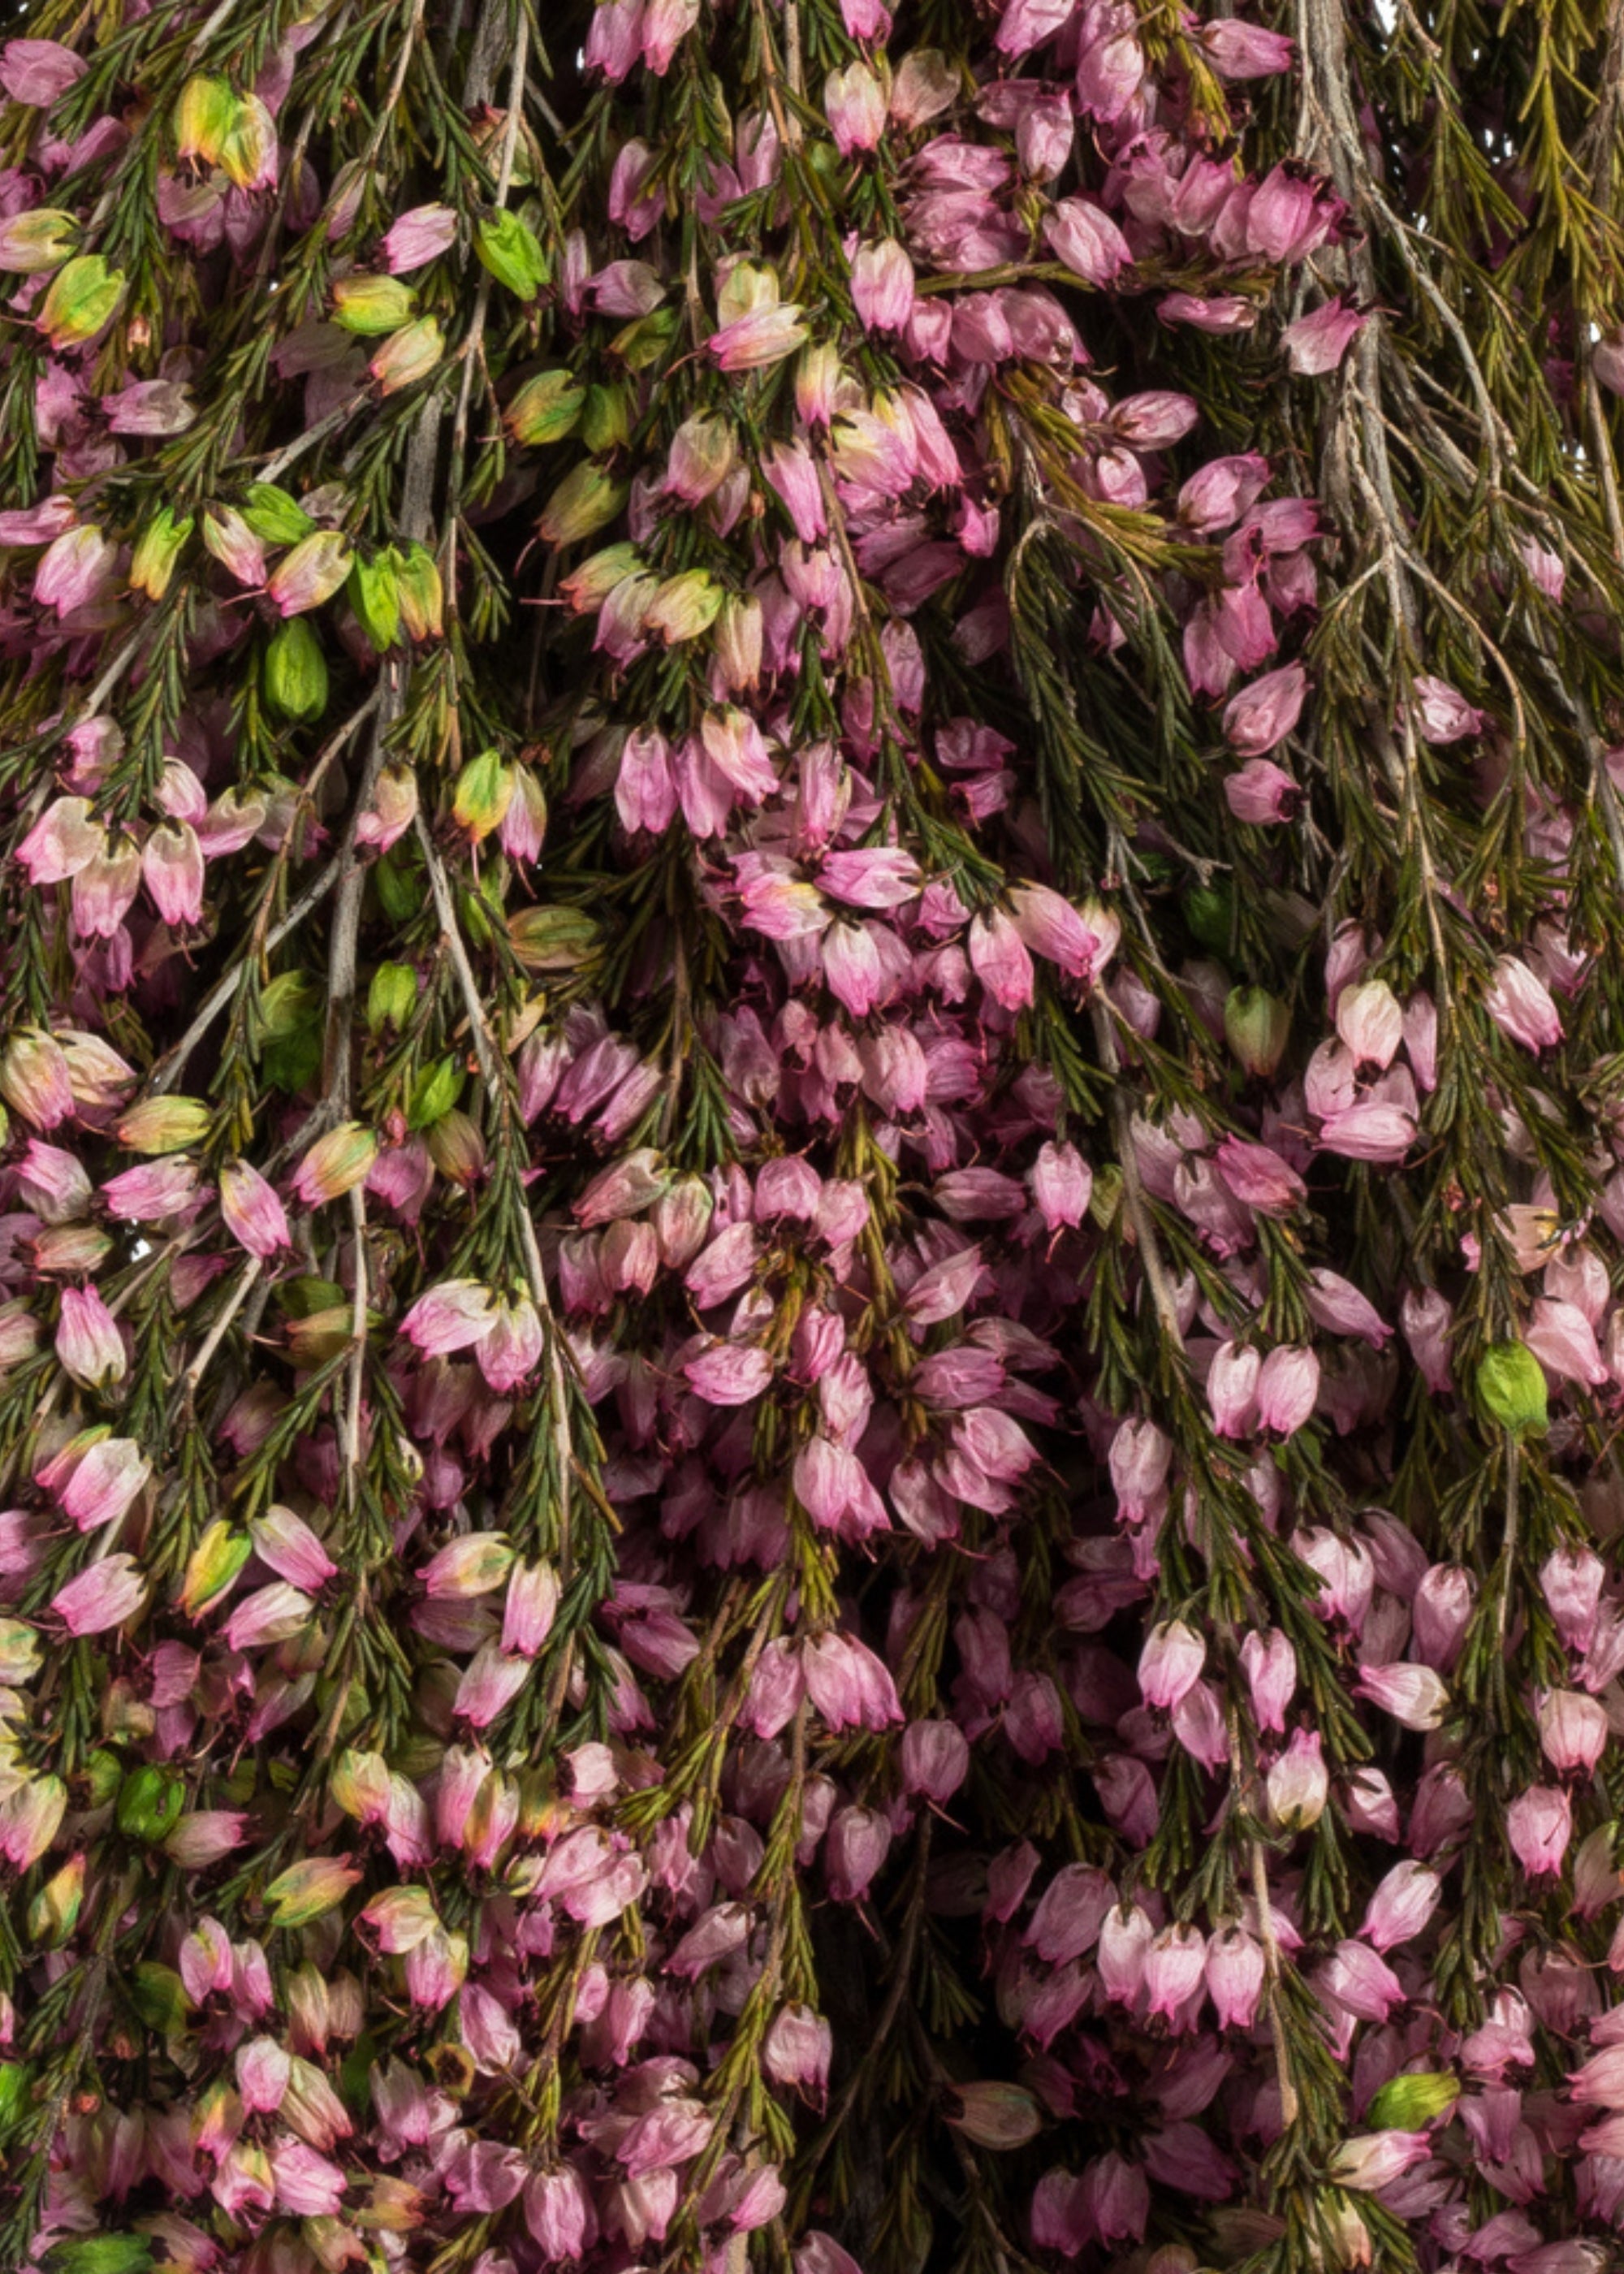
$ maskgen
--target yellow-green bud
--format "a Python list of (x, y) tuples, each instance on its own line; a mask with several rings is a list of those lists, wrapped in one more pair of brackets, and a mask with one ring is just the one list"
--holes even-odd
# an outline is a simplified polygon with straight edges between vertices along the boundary
[(481, 841), (500, 825), (512, 801), (515, 785), (512, 772), (495, 749), (487, 749), (463, 767), (456, 783), (452, 814), (458, 824), (476, 842)]
[(398, 556), (387, 547), (369, 562), (357, 557), (349, 579), (348, 596), (358, 623), (374, 649), (381, 655), (394, 646), (400, 632), (400, 611), (396, 563)]
[(188, 515), (177, 518), (169, 507), (162, 507), (141, 531), (133, 549), (129, 575), (130, 586), (154, 601), (162, 598), (169, 587), (178, 557), (195, 525), (194, 516)]
[(119, 1790), (114, 1812), (117, 1827), (126, 1837), (150, 1845), (161, 1844), (177, 1819), (184, 1805), (185, 1789), (182, 1780), (152, 1765), (143, 1765), (126, 1776)]
[(508, 931), (514, 955), (523, 968), (536, 972), (570, 972), (577, 969), (596, 952), (600, 941), (599, 927), (594, 919), (579, 909), (556, 906), (527, 907), (508, 919)]
[(86, 1880), (86, 1856), (81, 1853), (64, 1864), (32, 1900), (27, 1910), (27, 1931), (30, 1941), (49, 1947), (58, 1946), (71, 1937), (76, 1926), (82, 1904)]
[(366, 1017), (369, 1029), (375, 1036), (389, 1026), (399, 1031), (408, 1025), (417, 1006), (419, 990), (417, 975), (410, 966), (387, 961), (378, 968), (369, 986)]
[(443, 587), (438, 566), (430, 550), (419, 543), (412, 543), (396, 569), (400, 617), (409, 636), (415, 643), (442, 636), (443, 629)]
[(1390, 2077), (1377, 2091), (1365, 2112), (1365, 2120), (1372, 2130), (1419, 2131), (1452, 2107), (1461, 2090), (1455, 2076), (1445, 2073), (1414, 2073)]
[(276, 485), (259, 483), (250, 486), (243, 509), (243, 517), (253, 532), (268, 545), (294, 546), (313, 531), (317, 524), (289, 493)]
[(262, 674), (263, 692), (268, 707), (280, 716), (294, 723), (317, 719), (326, 712), (328, 698), (329, 681), (327, 663), (317, 634), (302, 617), (294, 617), (283, 624), (271, 638), (265, 653)]
[(296, 1864), (279, 1874), (264, 1890), (264, 1899), (272, 1914), (272, 1924), (278, 1928), (295, 1928), (304, 1925), (336, 1905), (362, 1875), (340, 1858), (319, 1857)]
[(186, 1615), (194, 1617), (225, 1593), (239, 1575), (252, 1549), (249, 1534), (235, 1529), (222, 1517), (212, 1521), (199, 1539), (188, 1560), (178, 1593), (178, 1607)]
[(629, 494), (629, 486), (614, 478), (607, 471), (589, 459), (573, 470), (553, 491), (538, 521), (538, 532), (545, 542), (558, 546), (577, 543), (597, 533), (620, 514)]
[(385, 396), (389, 395), (425, 378), (439, 365), (445, 353), (444, 334), (438, 318), (431, 315), (419, 318), (395, 332), (370, 358), (369, 370)]
[(1249, 1074), (1267, 1078), (1276, 1073), (1289, 1038), (1291, 1018), (1289, 1006), (1260, 987), (1244, 986), (1233, 989), (1225, 1000), (1223, 1017), (1225, 1035), (1232, 1053)]
[(410, 321), (415, 313), (417, 302), (415, 290), (399, 279), (386, 275), (356, 275), (337, 280), (333, 287), (333, 321), (344, 329), (365, 336), (380, 336), (396, 331)]
[(414, 1132), (429, 1128), (455, 1108), (463, 1086), (464, 1072), (455, 1057), (447, 1056), (420, 1072), (414, 1081), (407, 1106), (407, 1126)]
[(35, 320), (40, 329), (56, 350), (91, 341), (113, 320), (124, 300), (126, 289), (124, 275), (100, 255), (78, 255), (56, 272)]
[(586, 390), (575, 384), (568, 371), (558, 370), (541, 373), (526, 382), (513, 397), (504, 414), (504, 422), (514, 442), (533, 448), (563, 440), (576, 429), (586, 399)]
[(631, 404), (628, 388), (594, 384), (587, 391), (581, 420), (582, 437), (590, 452), (602, 456), (628, 441), (631, 425)]
[(177, 101), (174, 117), (178, 157), (197, 159), (210, 168), (222, 164), (225, 149), (237, 126), (242, 105), (240, 98), (223, 77), (201, 73), (186, 80)]
[(644, 619), (644, 629), (660, 633), (669, 646), (699, 637), (715, 622), (726, 596), (726, 590), (703, 569), (691, 569), (663, 581)]
[(300, 614), (323, 604), (343, 584), (350, 570), (354, 553), (348, 540), (338, 531), (319, 530), (293, 547), (278, 566), (266, 589), (285, 618)]
[(1490, 1348), (1480, 1359), (1475, 1378), (1478, 1400), (1492, 1419), (1517, 1435), (1543, 1434), (1548, 1427), (1548, 1401), (1545, 1374), (1534, 1352), (1522, 1341), (1512, 1341)]
[(79, 225), (74, 215), (59, 209), (41, 207), (11, 216), (0, 224), (0, 268), (13, 274), (41, 274), (57, 267), (69, 257)]
[(435, 1168), (453, 1182), (468, 1188), (479, 1180), (485, 1170), (485, 1151), (482, 1137), (471, 1118), (459, 1109), (454, 1108), (436, 1119), (425, 1132), (426, 1145)]
[(180, 1150), (200, 1141), (207, 1133), (212, 1118), (209, 1107), (201, 1100), (183, 1096), (154, 1098), (135, 1106), (117, 1123), (117, 1140), (125, 1148), (143, 1155), (160, 1156)]
[(500, 282), (523, 301), (533, 300), (547, 279), (550, 264), (532, 230), (516, 215), (505, 209), (478, 221), (473, 236), (476, 252), (482, 264)]

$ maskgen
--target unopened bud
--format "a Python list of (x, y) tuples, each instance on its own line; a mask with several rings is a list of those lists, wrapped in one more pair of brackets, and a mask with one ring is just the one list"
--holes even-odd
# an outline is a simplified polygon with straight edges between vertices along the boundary
[(267, 591), (284, 618), (304, 614), (325, 602), (342, 585), (350, 571), (353, 555), (350, 542), (338, 531), (319, 531), (304, 539), (286, 554), (269, 581)]
[(508, 930), (514, 955), (523, 968), (533, 972), (568, 972), (578, 969), (597, 950), (601, 937), (597, 921), (581, 910), (561, 907), (536, 907), (520, 911), (508, 920)]
[(12, 216), (0, 223), (0, 270), (26, 275), (45, 273), (59, 267), (69, 256), (79, 225), (74, 215), (59, 209), (40, 207)]
[(234, 1528), (223, 1518), (216, 1518), (207, 1526), (197, 1542), (187, 1562), (177, 1597), (178, 1607), (187, 1617), (197, 1617), (225, 1593), (239, 1575), (252, 1549), (249, 1535)]
[(504, 414), (504, 423), (514, 442), (536, 448), (564, 440), (576, 430), (586, 399), (586, 391), (575, 384), (568, 370), (542, 372), (526, 382), (513, 397)]
[(549, 265), (545, 252), (531, 229), (515, 214), (505, 209), (480, 220), (474, 231), (475, 251), (483, 266), (521, 300), (528, 302), (535, 297), (549, 277)]
[(422, 544), (413, 543), (396, 569), (400, 616), (410, 637), (416, 643), (443, 635), (443, 588), (439, 568), (432, 553)]
[(1276, 1072), (1289, 1043), (1291, 1021), (1289, 1007), (1259, 986), (1244, 986), (1233, 989), (1225, 1001), (1223, 1017), (1225, 1036), (1235, 1057), (1248, 1073), (1267, 1079)]
[(575, 468), (554, 490), (540, 516), (537, 528), (544, 541), (557, 547), (577, 543), (591, 536), (618, 516), (629, 495), (629, 487), (590, 459)]
[(300, 617), (287, 621), (270, 639), (264, 656), (262, 680), (265, 699), (270, 710), (291, 722), (307, 722), (322, 717), (327, 706), (329, 686), (328, 670), (320, 641), (314, 630)]
[(416, 310), (416, 294), (412, 287), (392, 276), (358, 275), (339, 279), (333, 286), (333, 321), (343, 329), (365, 336), (381, 336), (396, 331), (411, 320)]
[(419, 318), (395, 332), (369, 359), (369, 371), (386, 397), (428, 376), (441, 362), (445, 350), (444, 333), (438, 318), (431, 315)]
[(199, 1142), (207, 1133), (211, 1121), (210, 1108), (202, 1101), (184, 1096), (154, 1098), (132, 1108), (117, 1124), (117, 1133), (120, 1144), (126, 1149), (147, 1156), (158, 1156), (177, 1151)]
[(347, 590), (350, 604), (364, 633), (380, 655), (393, 647), (399, 635), (400, 614), (396, 563), (398, 556), (387, 547), (369, 562), (357, 557), (350, 572)]
[(1491, 1347), (1479, 1361), (1475, 1380), (1478, 1399), (1491, 1419), (1516, 1435), (1544, 1434), (1548, 1424), (1547, 1392), (1544, 1373), (1532, 1350), (1518, 1340)]
[(162, 598), (169, 587), (178, 556), (196, 524), (192, 516), (177, 516), (168, 508), (163, 506), (144, 527), (133, 549), (129, 574), (130, 586), (154, 601)]
[(488, 749), (465, 765), (459, 777), (454, 798), (453, 815), (459, 825), (477, 842), (481, 841), (500, 825), (511, 803), (515, 789), (514, 773), (495, 749)]
[(123, 272), (114, 267), (101, 255), (80, 255), (68, 261), (56, 275), (36, 317), (38, 327), (56, 351), (93, 340), (114, 319), (124, 298), (126, 285)]

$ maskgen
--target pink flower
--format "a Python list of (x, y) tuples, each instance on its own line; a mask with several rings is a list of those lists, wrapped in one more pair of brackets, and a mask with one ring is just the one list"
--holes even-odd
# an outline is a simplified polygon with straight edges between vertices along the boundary
[(1250, 1435), (1258, 1425), (1257, 1390), (1261, 1362), (1258, 1351), (1225, 1342), (1214, 1357), (1207, 1384), (1207, 1399), (1217, 1434), (1236, 1439)]
[(1411, 693), (1419, 734), (1429, 742), (1439, 746), (1482, 733), (1485, 714), (1469, 704), (1454, 687), (1432, 675), (1417, 675), (1411, 682)]
[(1098, 288), (1109, 287), (1121, 269), (1132, 262), (1132, 251), (1121, 230), (1101, 208), (1086, 200), (1074, 196), (1057, 202), (1043, 217), (1044, 237), (1059, 260), (1086, 282)]
[(886, 108), (884, 94), (876, 75), (860, 60), (848, 65), (844, 71), (829, 72), (823, 87), (824, 108), (836, 146), (842, 156), (877, 148), (884, 129)]
[(1286, 328), (1282, 335), (1291, 371), (1298, 376), (1319, 377), (1338, 369), (1351, 343), (1364, 327), (1367, 316), (1337, 297), (1325, 302)]
[(749, 1404), (763, 1394), (772, 1379), (773, 1367), (770, 1354), (759, 1348), (715, 1340), (685, 1361), (681, 1369), (692, 1389), (707, 1404), (722, 1408)]
[(1506, 1821), (1507, 1838), (1521, 1866), (1530, 1878), (1560, 1873), (1572, 1834), (1572, 1806), (1566, 1790), (1553, 1787), (1535, 1787), (1519, 1795), (1508, 1806)]
[(1320, 1389), (1320, 1371), (1318, 1359), (1311, 1348), (1282, 1346), (1270, 1352), (1259, 1367), (1255, 1389), (1259, 1426), (1285, 1438), (1294, 1434), (1312, 1416)]
[(1302, 794), (1289, 775), (1278, 765), (1264, 758), (1255, 758), (1223, 780), (1226, 801), (1236, 819), (1265, 827), (1292, 819), (1302, 802)]
[(1188, 1694), (1200, 1676), (1206, 1660), (1206, 1645), (1199, 1635), (1183, 1621), (1173, 1621), (1154, 1628), (1141, 1652), (1138, 1671), (1140, 1691), (1147, 1704), (1163, 1711), (1172, 1709)]
[(1485, 1009), (1499, 1028), (1533, 1054), (1553, 1046), (1562, 1039), (1563, 1028), (1553, 998), (1544, 983), (1518, 958), (1504, 954), (1497, 960), (1485, 1000)]
[(65, 1372), (84, 1389), (106, 1389), (121, 1382), (128, 1369), (128, 1356), (117, 1325), (94, 1287), (65, 1289), (62, 1293), (60, 1318), (56, 1341), (56, 1354)]
[(1297, 54), (1294, 41), (1285, 35), (1236, 18), (1223, 18), (1204, 24), (1195, 36), (1216, 76), (1229, 82), (1282, 73), (1291, 69)]
[(409, 275), (449, 250), (456, 236), (457, 216), (454, 208), (442, 204), (429, 204), (407, 210), (394, 222), (381, 242), (380, 251), (391, 275)]
[(132, 1555), (117, 1553), (96, 1562), (61, 1588), (52, 1599), (50, 1608), (74, 1638), (102, 1632), (124, 1623), (134, 1615), (147, 1598), (147, 1580)]
[(79, 81), (88, 67), (85, 58), (65, 45), (50, 39), (20, 38), (9, 41), (0, 49), (0, 86), (16, 102), (33, 108), (48, 109)]
[(1275, 747), (1295, 729), (1303, 709), (1309, 684), (1302, 666), (1292, 663), (1263, 675), (1234, 695), (1224, 711), (1222, 724), (1224, 734), (1233, 748), (1248, 757), (1259, 757)]
[(274, 1188), (248, 1162), (239, 1159), (226, 1163), (220, 1171), (219, 1188), (222, 1216), (230, 1234), (249, 1254), (267, 1261), (292, 1242), (284, 1209)]
[(906, 327), (915, 302), (914, 267), (904, 247), (894, 239), (887, 238), (861, 245), (853, 258), (851, 267), (851, 287), (854, 308), (866, 330), (898, 333)]
[(1394, 1866), (1380, 1883), (1368, 1903), (1359, 1933), (1382, 1953), (1418, 1936), (1436, 1909), (1441, 1896), (1441, 1882), (1438, 1873), (1421, 1863), (1407, 1860)]
[(401, 1330), (424, 1357), (435, 1358), (472, 1346), (488, 1335), (495, 1320), (489, 1291), (477, 1282), (461, 1280), (445, 1282), (417, 1299), (402, 1321)]

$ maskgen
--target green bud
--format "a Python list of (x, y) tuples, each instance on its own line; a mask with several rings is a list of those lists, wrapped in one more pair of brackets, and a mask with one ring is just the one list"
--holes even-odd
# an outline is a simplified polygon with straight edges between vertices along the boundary
[(267, 706), (281, 717), (296, 723), (312, 721), (325, 714), (328, 699), (330, 676), (318, 635), (302, 616), (288, 620), (269, 640), (263, 659), (262, 687)]
[(0, 1685), (26, 1684), (39, 1670), (41, 1661), (40, 1636), (34, 1627), (21, 1620), (0, 1616)]
[(598, 923), (582, 910), (562, 907), (531, 907), (509, 918), (508, 930), (514, 955), (523, 968), (532, 972), (568, 972), (577, 969), (596, 952), (600, 937)]
[(503, 416), (511, 440), (521, 445), (537, 447), (561, 440), (575, 431), (586, 398), (586, 391), (574, 383), (567, 370), (546, 371), (528, 380), (511, 399)]
[(401, 922), (422, 907), (426, 890), (415, 847), (402, 843), (393, 847), (373, 868), (374, 882), (384, 914), (393, 922)]
[(29, 2105), (32, 2096), (32, 2072), (30, 2065), (19, 2062), (0, 2061), (0, 2139), (6, 2135)]
[(515, 215), (505, 209), (479, 221), (473, 236), (477, 256), (489, 272), (523, 301), (533, 300), (547, 279), (550, 267), (544, 250), (529, 226)]
[(592, 613), (599, 609), (620, 584), (642, 570), (643, 560), (636, 546), (623, 540), (593, 553), (568, 576), (560, 580), (560, 590), (571, 606), (579, 613)]
[(75, 215), (64, 210), (41, 207), (12, 216), (0, 223), (0, 269), (13, 274), (41, 274), (59, 267), (69, 256), (79, 226)]
[(1190, 933), (1199, 944), (1214, 953), (1226, 952), (1230, 944), (1234, 908), (1233, 895), (1229, 886), (1199, 886), (1184, 896), (1184, 914)]
[(119, 1756), (109, 1748), (99, 1748), (86, 1762), (84, 1772), (87, 1789), (88, 1805), (93, 1811), (111, 1803), (124, 1779), (124, 1765)]
[(179, 158), (196, 158), (207, 167), (217, 167), (238, 123), (242, 101), (223, 77), (200, 73), (185, 81), (177, 100), (174, 121)]
[(276, 485), (259, 483), (250, 486), (242, 512), (247, 524), (265, 543), (281, 546), (297, 544), (314, 531), (316, 524), (289, 493)]
[(396, 568), (400, 618), (411, 641), (417, 642), (443, 636), (443, 588), (439, 568), (432, 554), (422, 544), (413, 542)]
[(296, 1864), (280, 1874), (265, 1888), (264, 1898), (277, 1928), (296, 1928), (305, 1924), (332, 1909), (363, 1875), (340, 1857), (317, 1857)]
[(689, 569), (662, 582), (644, 619), (645, 629), (661, 635), (669, 646), (698, 637), (715, 622), (727, 593), (704, 569)]
[(463, 767), (456, 783), (452, 814), (458, 824), (477, 843), (487, 837), (501, 824), (514, 795), (514, 774), (495, 749), (487, 749)]
[(56, 1947), (70, 1939), (75, 1929), (83, 1901), (86, 1878), (86, 1857), (82, 1853), (70, 1859), (38, 1892), (27, 1908), (26, 1923), (29, 1940), (48, 1947)]
[(369, 987), (366, 1015), (369, 1030), (375, 1037), (392, 1026), (398, 1033), (408, 1025), (417, 1005), (419, 988), (417, 975), (410, 966), (386, 961), (376, 969)]
[(1267, 1078), (1274, 1075), (1282, 1059), (1289, 1036), (1291, 1020), (1289, 1007), (1260, 987), (1246, 986), (1232, 990), (1226, 999), (1223, 1016), (1225, 1035), (1232, 1053), (1248, 1073)]
[(615, 480), (605, 469), (588, 459), (574, 469), (554, 490), (538, 520), (538, 532), (544, 541), (557, 547), (576, 543), (597, 533), (619, 516), (629, 494), (629, 485)]
[(177, 1599), (179, 1608), (189, 1617), (196, 1617), (229, 1589), (240, 1573), (252, 1549), (248, 1533), (234, 1530), (224, 1517), (217, 1517), (205, 1529), (188, 1560)]
[(196, 523), (190, 514), (177, 518), (169, 508), (162, 506), (143, 529), (133, 549), (129, 576), (130, 586), (154, 601), (162, 598), (169, 585), (177, 559)]
[(212, 1118), (209, 1107), (200, 1100), (182, 1096), (158, 1097), (135, 1106), (117, 1123), (117, 1134), (120, 1144), (131, 1151), (155, 1156), (180, 1150), (200, 1141), (207, 1133)]
[(594, 384), (587, 390), (581, 424), (582, 439), (594, 454), (603, 455), (627, 443), (630, 435), (631, 410), (628, 390), (621, 387), (606, 387)]
[(56, 275), (36, 317), (38, 327), (56, 350), (91, 341), (113, 320), (124, 299), (127, 285), (122, 271), (113, 267), (102, 255), (82, 255), (68, 261)]
[(125, 1778), (118, 1794), (114, 1813), (117, 1829), (128, 1838), (151, 1845), (162, 1843), (183, 1811), (185, 1795), (183, 1781), (155, 1766), (145, 1764)]
[(485, 1149), (477, 1128), (469, 1116), (455, 1106), (428, 1126), (424, 1134), (433, 1166), (451, 1181), (465, 1187), (471, 1186), (485, 1174)]
[(302, 969), (279, 974), (260, 990), (258, 1005), (258, 1034), (261, 1040), (282, 1039), (297, 1032), (320, 1011), (326, 998), (322, 983), (314, 975)]
[(1419, 2131), (1450, 2108), (1459, 2096), (1460, 2085), (1453, 2074), (1442, 2073), (1417, 2073), (1393, 2076), (1377, 2090), (1366, 2112), (1365, 2120), (1372, 2130)]
[(961, 2084), (953, 2089), (959, 2110), (947, 2120), (976, 2145), (995, 2151), (1017, 2150), (1032, 2141), (1041, 2128), (1041, 2111), (1034, 2095), (1016, 2084), (990, 2081)]
[(148, 2274), (154, 2263), (152, 2241), (147, 2236), (130, 2233), (79, 2237), (54, 2245), (47, 2260), (51, 2274)]
[(1478, 1400), (1492, 1419), (1517, 1435), (1544, 1434), (1548, 1426), (1547, 1390), (1543, 1371), (1533, 1352), (1519, 1340), (1491, 1347), (1479, 1361), (1475, 1378)]
[(349, 576), (348, 596), (357, 620), (373, 648), (381, 655), (394, 646), (400, 632), (400, 609), (395, 553), (387, 547), (369, 563), (357, 557)]
[(611, 343), (612, 350), (631, 372), (643, 371), (660, 359), (668, 350), (675, 335), (680, 320), (679, 311), (673, 307), (661, 307), (624, 327)]
[(408, 1127), (414, 1132), (422, 1131), (440, 1120), (455, 1106), (463, 1086), (464, 1072), (455, 1058), (448, 1056), (420, 1072), (413, 1084), (407, 1109)]
[(410, 321), (416, 312), (416, 292), (402, 281), (387, 275), (357, 275), (337, 280), (333, 286), (333, 321), (343, 329), (365, 336), (380, 336), (396, 330)]
[(437, 316), (421, 316), (394, 333), (371, 357), (368, 366), (383, 395), (387, 396), (417, 382), (434, 371), (444, 357), (445, 346), (444, 332)]
[(184, 2027), (189, 2002), (181, 1976), (173, 1969), (154, 1961), (138, 1962), (129, 1979), (129, 1994), (139, 2016), (147, 2027), (167, 2036)]

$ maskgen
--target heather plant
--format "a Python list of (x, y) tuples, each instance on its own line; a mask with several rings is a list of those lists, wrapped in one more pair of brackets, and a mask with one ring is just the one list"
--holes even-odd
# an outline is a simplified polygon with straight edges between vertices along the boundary
[(1148, 0), (38, 1), (0, 52), (0, 2264), (53, 2274), (1320, 2274), (1359, 2268), (1605, 2274), (1624, 2219), (1624, 7), (1550, 0), (1304, 0), (1238, 14)]

